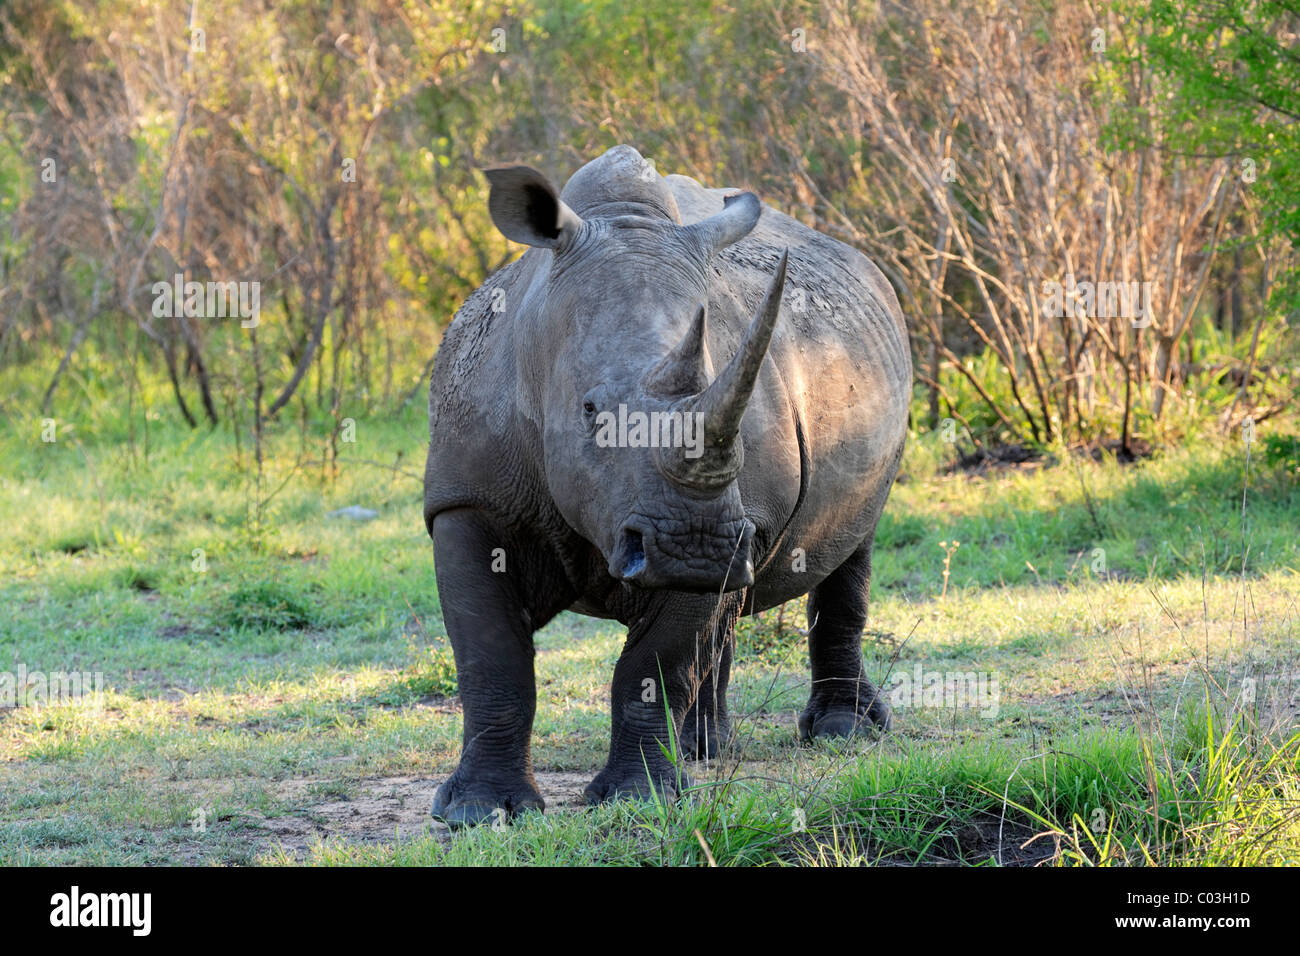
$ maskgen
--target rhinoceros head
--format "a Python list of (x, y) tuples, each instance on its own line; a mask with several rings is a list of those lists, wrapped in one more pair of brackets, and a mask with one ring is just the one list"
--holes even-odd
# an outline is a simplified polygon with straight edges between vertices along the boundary
[(566, 204), (542, 174), (524, 165), (489, 169), (491, 217), (505, 237), (552, 252), (544, 282), (534, 282), (516, 312), (521, 390), (541, 433), (548, 490), (566, 521), (602, 551), (612, 577), (638, 587), (698, 591), (735, 590), (753, 583), (752, 524), (746, 517), (736, 481), (744, 461), (739, 429), (775, 327), (785, 275), (784, 255), (756, 316), (735, 315), (730, 327), (746, 329), (736, 350), (717, 371), (707, 345), (708, 300), (740, 313), (740, 296), (709, 285), (720, 280), (709, 264), (715, 252), (749, 234), (759, 219), (761, 204), (751, 192), (726, 198), (723, 211), (686, 227), (678, 224), (673, 199), (656, 175), (643, 202), (626, 202), (627, 190), (610, 189), (605, 179), (600, 203), (584, 199), (581, 216)]

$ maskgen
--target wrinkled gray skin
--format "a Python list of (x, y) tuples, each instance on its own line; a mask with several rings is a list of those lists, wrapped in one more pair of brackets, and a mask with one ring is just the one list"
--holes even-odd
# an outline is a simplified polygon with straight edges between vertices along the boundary
[[(437, 793), (433, 815), (457, 827), (544, 806), (531, 769), (530, 740), (535, 704), (533, 633), (564, 609), (617, 620), (629, 630), (611, 685), (612, 728), (608, 761), (585, 792), (591, 802), (659, 791), (673, 797), (687, 782), (663, 755), (668, 707), (681, 748), (693, 757), (712, 756), (727, 739), (726, 691), (736, 619), (808, 593), (812, 691), (798, 724), (803, 739), (849, 735), (870, 724), (889, 727), (889, 709), (863, 674), (860, 638), (865, 623), (873, 536), (903, 449), (911, 371), (906, 329), (896, 297), (878, 269), (862, 255), (743, 194), (733, 198), (681, 176), (659, 177), (634, 149), (620, 145), (578, 170), (560, 194), (537, 171), (518, 166), (489, 169), (491, 215), (503, 235), (533, 247), (470, 295), (443, 338), (432, 375), (425, 505), (443, 614), (455, 655), (464, 719), (462, 762)], [(622, 403), (631, 411), (676, 410), (705, 414), (703, 453), (692, 459), (680, 448), (600, 447), (595, 440), (596, 416)]]

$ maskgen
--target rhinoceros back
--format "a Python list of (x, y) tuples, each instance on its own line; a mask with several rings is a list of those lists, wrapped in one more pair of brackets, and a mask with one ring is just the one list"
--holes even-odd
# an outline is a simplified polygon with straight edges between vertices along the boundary
[[(873, 352), (894, 374), (891, 378), (910, 382), (910, 353), (905, 322), (893, 289), (875, 264), (854, 248), (814, 230), (764, 204), (759, 224), (748, 236), (719, 252), (716, 262), (728, 281), (744, 286), (754, 301), (763, 293), (784, 249), (789, 249), (783, 331), (796, 334), (808, 344), (835, 340), (861, 343), (864, 339), (878, 346)], [(723, 209), (723, 198), (734, 193), (734, 189), (707, 189), (690, 177), (671, 175), (664, 180), (672, 191), (684, 226), (707, 218)]]
[(492, 274), (467, 298), (448, 327), (439, 346), (430, 380), (429, 405), (430, 444), (425, 473), (425, 510), (427, 522), (439, 511), (470, 506), (498, 513), (518, 512), (520, 502), (512, 499), (510, 491), (521, 486), (530, 464), (520, 450), (528, 436), (521, 435), (519, 418), (515, 415), (515, 374), (512, 330), (514, 307), (534, 272), (538, 253), (533, 251)]

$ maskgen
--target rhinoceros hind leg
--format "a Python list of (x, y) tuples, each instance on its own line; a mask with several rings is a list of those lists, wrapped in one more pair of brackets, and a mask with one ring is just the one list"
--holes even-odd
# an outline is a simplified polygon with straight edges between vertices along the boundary
[(853, 736), (872, 727), (888, 731), (893, 723), (891, 710), (882, 693), (866, 676), (861, 649), (861, 633), (866, 622), (871, 562), (871, 544), (870, 539), (808, 595), (807, 617), (810, 623), (809, 641), (812, 687), (809, 702), (797, 721), (801, 739), (808, 741), (818, 738)]

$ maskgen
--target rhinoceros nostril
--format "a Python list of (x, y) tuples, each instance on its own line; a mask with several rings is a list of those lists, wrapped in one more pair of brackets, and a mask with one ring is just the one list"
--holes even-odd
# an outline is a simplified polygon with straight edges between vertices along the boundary
[(622, 559), (621, 575), (622, 580), (632, 580), (639, 576), (646, 568), (646, 558), (642, 533), (629, 528), (623, 530), (620, 552)]

